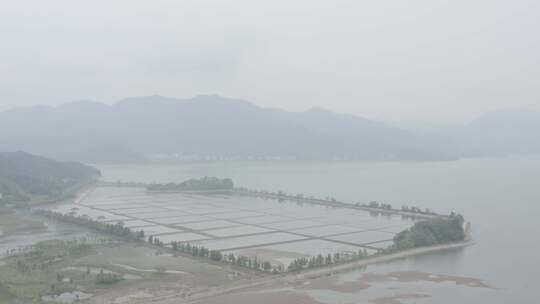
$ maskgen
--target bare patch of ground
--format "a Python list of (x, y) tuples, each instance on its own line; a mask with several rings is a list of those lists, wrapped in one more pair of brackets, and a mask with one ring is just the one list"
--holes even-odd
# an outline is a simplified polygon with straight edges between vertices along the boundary
[(79, 260), (76, 265), (85, 269), (87, 265), (93, 268), (99, 267), (141, 276), (140, 280), (132, 281), (128, 284), (117, 285), (113, 288), (100, 290), (88, 303), (149, 303), (161, 299), (170, 299), (175, 303), (192, 297), (197, 294), (202, 294), (216, 289), (225, 288), (234, 285), (244, 285), (256, 279), (264, 278), (263, 275), (246, 271), (241, 271), (230, 265), (223, 264), (219, 265), (197, 260), (190, 257), (178, 256), (171, 254), (156, 254), (156, 249), (146, 245), (127, 243), (116, 246), (101, 248), (97, 253)]
[(451, 282), (457, 285), (478, 288), (493, 288), (481, 280), (473, 278), (433, 274), (420, 272), (392, 272), (394, 273), (383, 274), (367, 273), (354, 281), (340, 282), (337, 276), (331, 276), (323, 277), (302, 282), (295, 283), (295, 289), (302, 290), (330, 290), (345, 293), (355, 293), (359, 291), (367, 289), (374, 284), (378, 283), (397, 282), (406, 283), (423, 281), (435, 283), (440, 283)]
[(114, 304), (118, 304), (129, 303), (135, 300), (139, 300), (148, 299), (153, 297), (153, 295), (142, 291), (137, 292), (133, 293), (123, 296), (119, 297), (114, 300)]
[(400, 282), (413, 282), (424, 281), (436, 283), (452, 282), (458, 285), (470, 287), (485, 288), (494, 288), (480, 279), (465, 277), (432, 274), (428, 273), (420, 272), (394, 272), (392, 273), (382, 275), (378, 274), (366, 274), (364, 277), (368, 280), (374, 281), (381, 280), (387, 281), (390, 280), (396, 280)]
[(410, 294), (400, 294), (392, 296), (387, 297), (383, 297), (371, 300), (369, 301), (375, 304), (402, 304), (402, 300), (409, 300), (424, 299), (431, 298), (431, 296), (429, 295), (423, 294), (414, 293)]
[(331, 276), (310, 281), (296, 289), (304, 290), (308, 289), (313, 290), (313, 289), (324, 290), (330, 290), (345, 293), (354, 293), (361, 290), (367, 289), (372, 286), (367, 280), (359, 280), (348, 282), (339, 282), (338, 277), (336, 276)]
[(255, 303), (260, 304), (282, 304), (286, 303), (303, 304), (324, 304), (307, 295), (284, 291), (285, 292), (273, 293), (244, 293), (224, 295), (199, 301), (191, 302), (194, 304), (223, 304), (227, 303), (244, 304), (251, 304)]

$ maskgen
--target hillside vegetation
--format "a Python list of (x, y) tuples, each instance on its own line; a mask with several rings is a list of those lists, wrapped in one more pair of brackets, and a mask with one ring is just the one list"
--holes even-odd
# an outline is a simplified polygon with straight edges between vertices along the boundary
[(38, 200), (44, 200), (61, 199), (71, 194), (74, 189), (93, 181), (101, 175), (97, 169), (78, 163), (64, 162), (60, 162), (42, 157), (33, 155), (23, 152), (2, 152), (0, 156), (0, 202), (7, 203), (28, 202), (33, 199)]
[(406, 249), (443, 244), (459, 242), (465, 240), (464, 223), (464, 218), (460, 215), (452, 214), (446, 218), (437, 218), (429, 220), (417, 222), (414, 226), (397, 234), (394, 238), (394, 249)]

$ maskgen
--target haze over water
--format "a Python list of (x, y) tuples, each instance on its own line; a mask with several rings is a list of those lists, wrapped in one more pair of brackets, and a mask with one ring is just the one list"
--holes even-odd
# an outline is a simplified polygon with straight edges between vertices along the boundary
[(233, 178), (237, 186), (268, 190), (283, 190), (289, 193), (301, 193), (323, 197), (330, 196), (348, 202), (368, 202), (372, 200), (389, 203), (395, 206), (414, 205), (446, 213), (453, 210), (463, 214), (472, 224), (475, 245), (456, 251), (426, 255), (368, 267), (368, 271), (386, 272), (401, 271), (415, 271), (478, 278), (493, 286), (495, 289), (484, 290), (462, 287), (448, 289), (425, 283), (420, 286), (433, 296), (432, 300), (441, 303), (533, 303), (536, 298), (534, 282), (540, 275), (540, 243), (536, 234), (540, 229), (540, 190), (537, 185), (540, 178), (540, 157), (523, 157), (519, 158), (469, 159), (447, 162), (204, 162), (190, 162), (132, 165), (99, 165), (106, 181), (179, 182), (193, 177), (212, 176)]

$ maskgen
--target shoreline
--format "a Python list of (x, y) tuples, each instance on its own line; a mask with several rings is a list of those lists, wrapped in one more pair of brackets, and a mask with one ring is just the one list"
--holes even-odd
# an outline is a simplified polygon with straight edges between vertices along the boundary
[(190, 298), (183, 298), (178, 294), (162, 296), (158, 296), (151, 299), (146, 299), (142, 302), (136, 300), (129, 303), (145, 303), (200, 303), (206, 299), (218, 296), (255, 288), (261, 288), (275, 284), (299, 284), (306, 281), (316, 279), (327, 276), (332, 276), (341, 273), (351, 271), (365, 266), (397, 260), (415, 256), (468, 247), (476, 243), (471, 240), (462, 242), (411, 249), (386, 255), (369, 258), (353, 262), (323, 267), (301, 271), (297, 273), (288, 273), (273, 275), (269, 274), (268, 276), (243, 285), (232, 286), (227, 288), (218, 288), (197, 294)]
[(410, 249), (394, 253), (368, 258), (348, 263), (328, 266), (317, 269), (304, 270), (296, 274), (290, 272), (289, 276), (294, 276), (298, 279), (302, 280), (318, 278), (322, 276), (331, 275), (349, 271), (358, 268), (370, 265), (397, 260), (409, 257), (417, 256), (460, 248), (464, 248), (475, 244), (474, 240), (470, 240), (457, 243), (446, 244)]

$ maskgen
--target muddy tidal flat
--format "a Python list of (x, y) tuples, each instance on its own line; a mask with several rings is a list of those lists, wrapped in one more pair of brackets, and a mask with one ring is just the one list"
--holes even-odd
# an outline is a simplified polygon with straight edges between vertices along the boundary
[(324, 277), (312, 280), (286, 281), (276, 281), (270, 285), (218, 295), (213, 295), (206, 299), (202, 299), (185, 303), (239, 303), (243, 304), (254, 303), (294, 303), (317, 304), (345, 304), (362, 303), (385, 304), (428, 303), (442, 303), (438, 301), (441, 296), (439, 290), (452, 290), (459, 293), (465, 289), (475, 290), (480, 293), (485, 292), (496, 292), (494, 288), (482, 280), (474, 278), (440, 275), (418, 272), (395, 272), (383, 274), (369, 272), (365, 272), (359, 275), (353, 273)]

